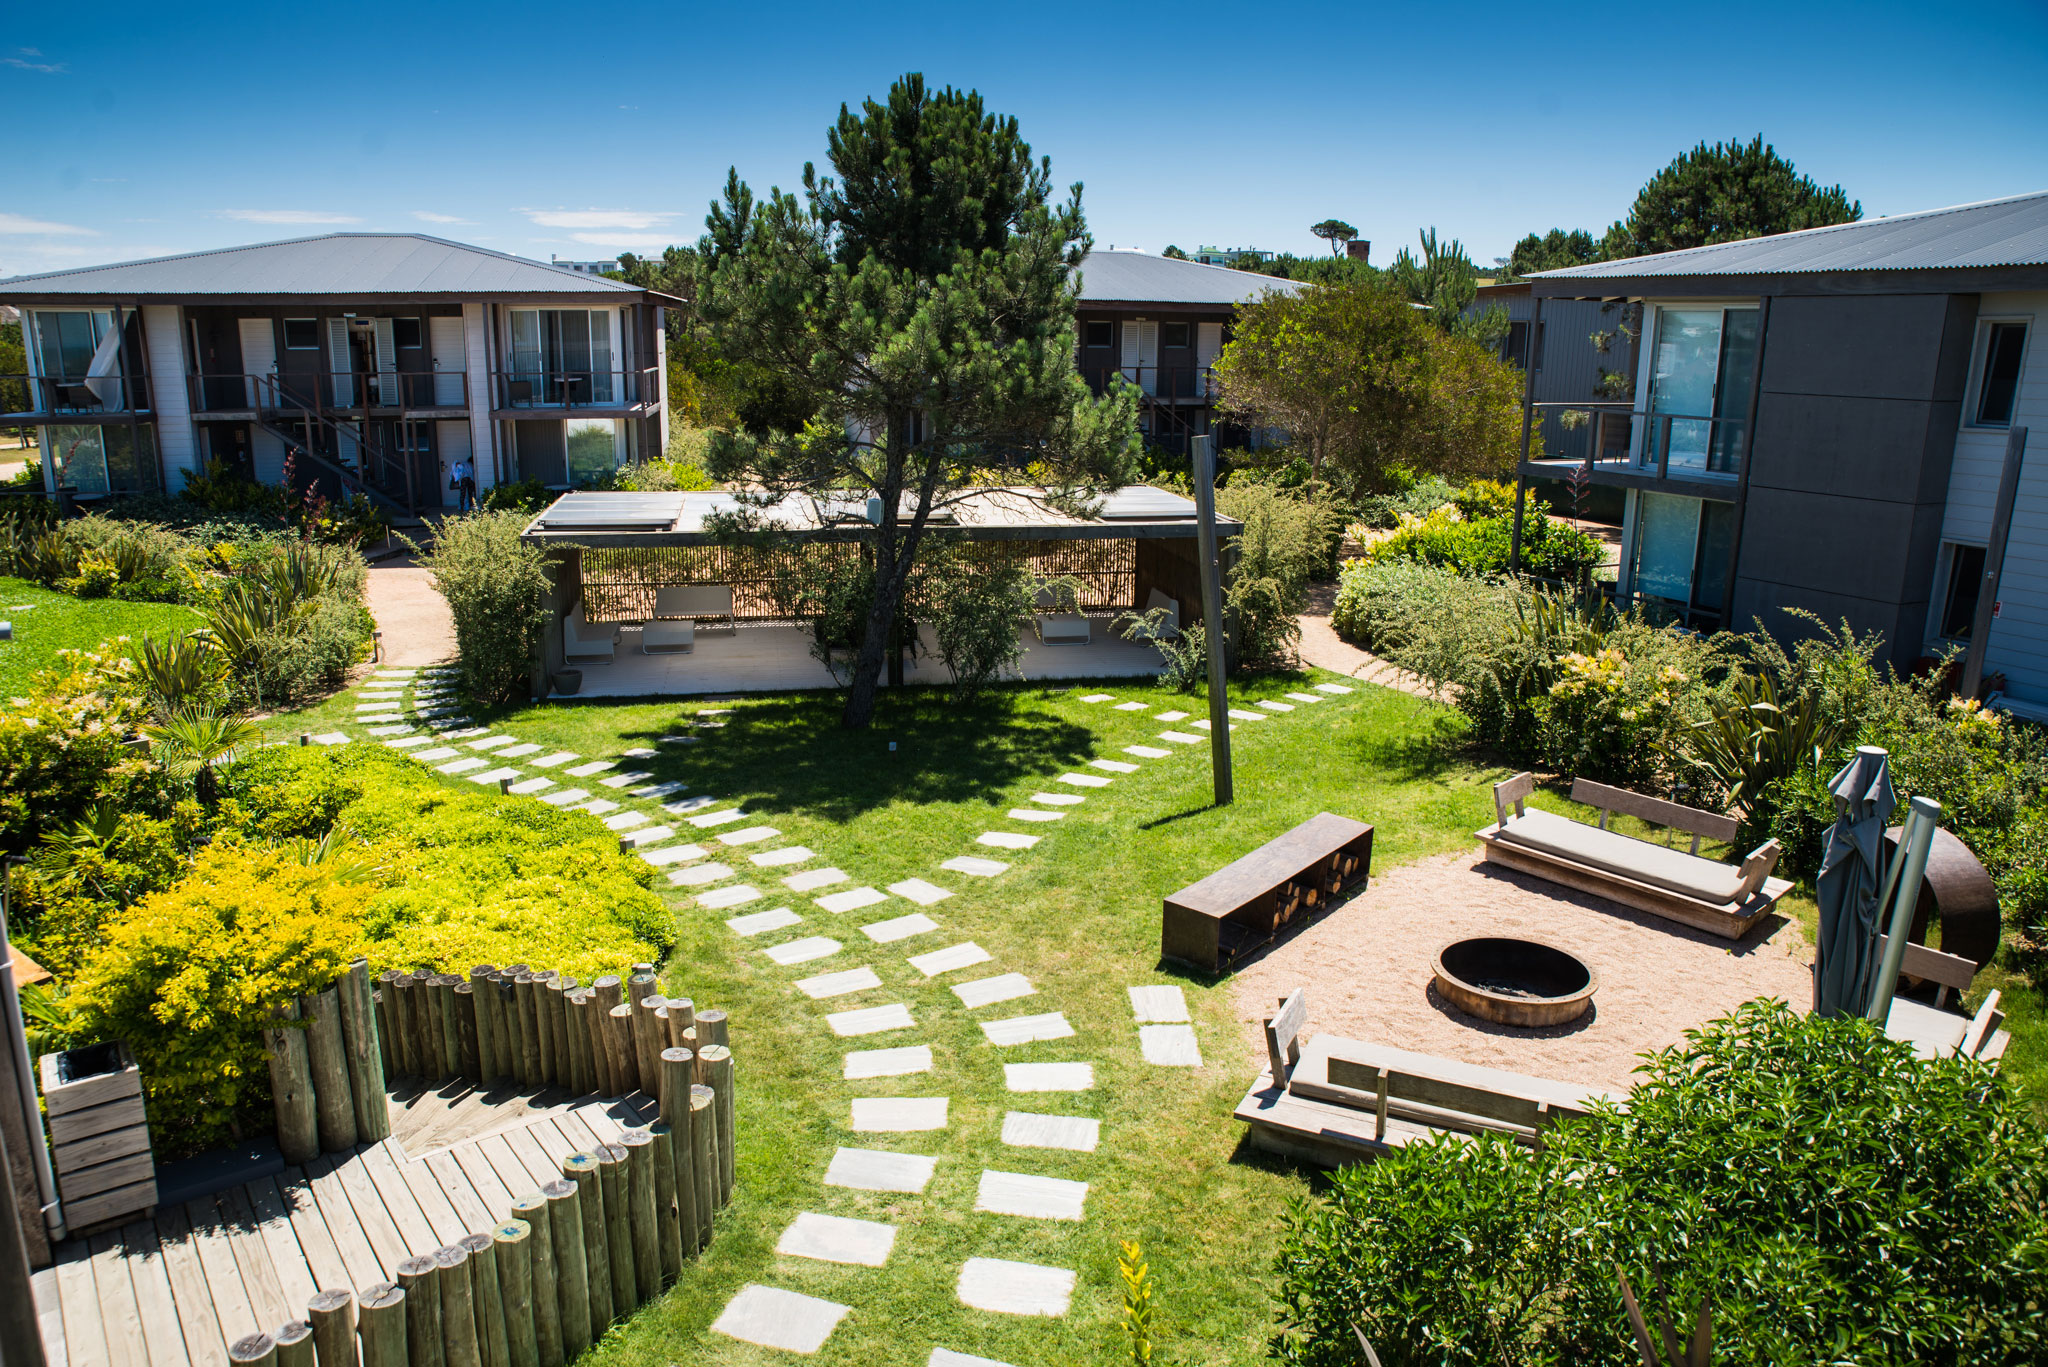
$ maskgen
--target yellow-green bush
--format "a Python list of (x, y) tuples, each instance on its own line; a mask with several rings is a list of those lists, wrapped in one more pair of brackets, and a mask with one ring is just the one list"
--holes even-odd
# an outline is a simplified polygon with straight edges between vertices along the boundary
[(73, 990), (81, 1039), (127, 1039), (138, 1060), (159, 1149), (194, 1151), (238, 1133), (238, 1117), (267, 1097), (268, 1072), (260, 1037), (273, 1003), (328, 986), (360, 948), (362, 913), (376, 886), (336, 879), (330, 870), (300, 862), (290, 851), (225, 842), (200, 850), (187, 876), (173, 887), (144, 897), (105, 928), (104, 942), (89, 954)]

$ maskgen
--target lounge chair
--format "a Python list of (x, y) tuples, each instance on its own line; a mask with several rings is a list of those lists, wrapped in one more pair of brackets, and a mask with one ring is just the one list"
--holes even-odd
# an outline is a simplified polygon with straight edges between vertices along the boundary
[(728, 627), (736, 629), (733, 589), (728, 585), (687, 585), (657, 588), (655, 596), (653, 619), (657, 621), (665, 619), (723, 617)]
[[(1726, 841), (1736, 838), (1739, 824), (1734, 818), (1578, 779), (1573, 786), (1572, 800), (1602, 809), (1598, 827), (1524, 806), (1536, 784), (1525, 772), (1494, 786), (1497, 823), (1478, 832), (1485, 859), (1734, 940), (1747, 933), (1793, 886), (1788, 880), (1769, 877), (1780, 856), (1780, 844), (1772, 839), (1749, 853), (1738, 867), (1698, 856), (1700, 836)], [(1619, 812), (1692, 834), (1690, 853), (1606, 829), (1611, 812)]]
[[(1132, 640), (1154, 641), (1178, 639), (1181, 631), (1180, 605), (1178, 600), (1153, 587), (1149, 592), (1143, 607), (1133, 615), (1137, 624), (1129, 633)], [(1147, 619), (1155, 611), (1164, 612), (1157, 626), (1152, 625)]]
[(593, 624), (585, 621), (580, 606), (565, 619), (565, 658), (570, 661), (613, 663), (620, 629), (617, 623)]
[(1041, 643), (1048, 645), (1087, 645), (1091, 639), (1090, 620), (1081, 612), (1049, 611), (1057, 606), (1057, 598), (1049, 589), (1040, 589), (1035, 597), (1034, 627)]

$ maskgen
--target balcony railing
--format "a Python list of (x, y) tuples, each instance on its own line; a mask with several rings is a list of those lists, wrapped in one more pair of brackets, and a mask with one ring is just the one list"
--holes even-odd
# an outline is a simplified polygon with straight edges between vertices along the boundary
[(1127, 366), (1082, 365), (1082, 376), (1096, 393), (1106, 392), (1117, 375), (1133, 384), (1148, 398), (1159, 402), (1200, 404), (1214, 402), (1215, 392), (1212, 368), (1207, 366)]
[(305, 372), (289, 374), (199, 374), (186, 377), (193, 410), (201, 413), (313, 407), (331, 409), (467, 409), (469, 405), (468, 375), (462, 371), (390, 372), (367, 376), (346, 372)]
[(1538, 418), (1575, 413), (1585, 415), (1589, 435), (1586, 447), (1595, 469), (1653, 475), (1659, 479), (1737, 479), (1747, 443), (1748, 419), (1658, 412), (1639, 409), (1625, 402), (1605, 403), (1549, 401), (1532, 405)]
[(0, 373), (0, 418), (91, 416), (149, 411), (151, 394), (147, 377), (119, 375), (36, 376)]
[(661, 393), (658, 369), (652, 366), (633, 369), (607, 370), (556, 370), (516, 369), (492, 374), (494, 409), (543, 409), (620, 408), (658, 401)]

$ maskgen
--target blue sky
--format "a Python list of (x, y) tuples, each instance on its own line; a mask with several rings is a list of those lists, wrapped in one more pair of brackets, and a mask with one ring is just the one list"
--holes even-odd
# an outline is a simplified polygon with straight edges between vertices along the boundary
[(904, 70), (980, 90), (995, 110), (1014, 115), (1062, 184), (1079, 179), (1097, 244), (1158, 250), (1171, 242), (1323, 251), (1306, 226), (1333, 214), (1358, 225), (1382, 262), (1426, 224), (1461, 240), (1483, 265), (1530, 229), (1607, 226), (1650, 174), (1697, 141), (1763, 134), (1804, 171), (1847, 188), (1874, 215), (2048, 189), (2048, 5), (1976, 5), (1536, 6), (1097, 6), (407, 5), (42, 6), (10, 22), (0, 49), (0, 105), (8, 114), (0, 236), (0, 275), (348, 229), (427, 232), (537, 257), (592, 258), (693, 240), (730, 164), (757, 185), (794, 185), (841, 103), (879, 95)]

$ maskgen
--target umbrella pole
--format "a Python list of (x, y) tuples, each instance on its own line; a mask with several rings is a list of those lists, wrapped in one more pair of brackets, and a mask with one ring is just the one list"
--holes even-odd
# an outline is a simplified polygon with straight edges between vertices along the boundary
[(1888, 890), (1896, 889), (1896, 902), (1891, 919), (1885, 953), (1870, 995), (1868, 1018), (1883, 1027), (1889, 1014), (1920, 889), (1930, 855), (1933, 836), (1941, 811), (1940, 805), (1929, 797), (1915, 796), (1901, 841), (1901, 849), (1887, 880)]

